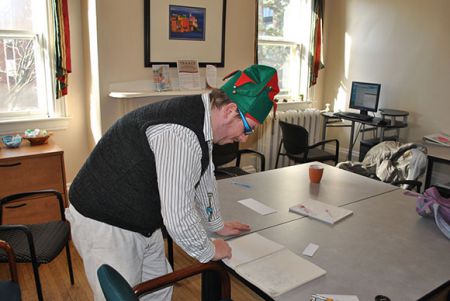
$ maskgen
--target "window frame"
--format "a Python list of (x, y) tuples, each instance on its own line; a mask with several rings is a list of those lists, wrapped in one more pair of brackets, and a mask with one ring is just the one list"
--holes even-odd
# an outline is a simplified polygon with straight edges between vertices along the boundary
[(51, 24), (53, 23), (53, 13), (51, 0), (41, 0), (45, 6), (45, 18), (42, 19), (43, 24), (38, 31), (16, 30), (0, 30), (0, 37), (23, 38), (34, 39), (34, 44), (36, 76), (36, 85), (41, 88), (37, 90), (38, 102), (46, 109), (38, 111), (0, 113), (0, 124), (2, 128), (0, 134), (19, 132), (23, 132), (26, 128), (35, 127), (50, 129), (66, 129), (68, 118), (66, 110), (66, 105), (65, 96), (56, 100), (54, 73), (55, 75), (55, 49), (50, 41), (54, 40), (54, 30)]
[[(257, 52), (259, 52), (259, 45), (266, 45), (291, 47), (291, 57), (295, 57), (298, 61), (298, 66), (296, 67), (299, 72), (298, 82), (295, 84), (297, 89), (294, 89), (293, 94), (282, 94), (282, 90), (275, 98), (291, 101), (307, 101), (309, 90), (308, 86), (309, 78), (308, 66), (309, 62), (308, 53), (310, 47), (303, 42), (281, 37), (267, 36), (260, 36), (258, 27), (257, 30), (256, 37), (257, 39)], [(264, 10), (260, 10), (259, 0), (257, 3), (258, 8), (257, 11), (257, 28), (260, 20), (259, 12)], [(306, 41), (310, 41), (310, 25), (307, 29), (308, 35)], [(297, 55), (293, 55), (292, 52), (297, 52)], [(260, 63), (260, 58), (258, 55), (258, 63)], [(308, 11), (311, 16), (313, 11)], [(301, 16), (301, 12), (299, 12), (299, 17)], [(292, 88), (288, 89), (292, 91)]]

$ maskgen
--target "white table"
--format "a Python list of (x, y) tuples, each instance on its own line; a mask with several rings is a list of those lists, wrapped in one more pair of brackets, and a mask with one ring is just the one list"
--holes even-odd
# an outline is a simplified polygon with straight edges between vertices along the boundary
[[(225, 220), (237, 219), (242, 222), (250, 224), (253, 232), (301, 218), (301, 216), (288, 211), (289, 207), (307, 199), (314, 199), (338, 206), (349, 204), (370, 197), (398, 189), (398, 187), (317, 162), (313, 162), (237, 177), (225, 179), (218, 181), (218, 189), (222, 214)], [(248, 198), (252, 198), (272, 208), (277, 209), (276, 213), (263, 216), (236, 201)], [(310, 184), (308, 170), (310, 164), (322, 164), (325, 168), (321, 184)], [(251, 188), (246, 188), (232, 183), (235, 182), (251, 186)]]
[[(284, 224), (288, 225), (294, 221), (302, 219), (302, 216), (288, 211), (290, 207), (306, 199), (314, 199), (338, 206), (352, 204), (374, 196), (380, 195), (400, 189), (398, 187), (378, 181), (324, 164), (318, 162), (314, 162), (237, 177), (225, 179), (218, 181), (218, 187), (222, 214), (225, 220), (235, 219), (251, 225), (251, 232), (257, 232)], [(207, 273), (202, 276), (202, 300), (213, 300), (217, 294), (216, 280), (213, 273)], [(242, 205), (236, 201), (247, 198), (253, 198), (270, 207), (274, 208), (278, 212), (264, 216)], [(325, 169), (321, 184), (310, 184), (308, 170), (310, 164), (322, 164)], [(234, 184), (234, 182), (251, 186), (248, 188)], [(258, 290), (247, 283), (252, 289)]]
[(319, 249), (313, 257), (304, 257), (327, 271), (326, 275), (280, 296), (277, 300), (308, 300), (313, 293), (357, 295), (360, 300), (374, 300), (375, 296), (381, 294), (387, 296), (392, 300), (416, 300), (450, 279), (450, 242), (439, 230), (432, 219), (420, 217), (415, 211), (415, 197), (405, 196), (401, 189), (343, 206), (355, 213), (351, 216), (333, 226), (308, 218), (304, 218), (257, 232), (263, 236), (284, 245), (299, 255), (310, 242), (320, 245)]

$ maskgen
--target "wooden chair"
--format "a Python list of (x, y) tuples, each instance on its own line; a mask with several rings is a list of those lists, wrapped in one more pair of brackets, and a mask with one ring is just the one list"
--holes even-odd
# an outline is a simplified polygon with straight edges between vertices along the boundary
[[(326, 140), (318, 142), (312, 145), (309, 145), (309, 133), (305, 128), (299, 125), (287, 123), (283, 121), (279, 121), (282, 133), (282, 137), (278, 151), (275, 167), (277, 169), (280, 156), (285, 156), (297, 163), (305, 163), (315, 161), (325, 162), (326, 161), (334, 161), (335, 166), (338, 162), (339, 148), (339, 141), (335, 139)], [(319, 146), (323, 146), (328, 143), (335, 143), (335, 153), (330, 153), (318, 148)], [(280, 152), (284, 145), (285, 153)]]
[(21, 301), (21, 293), (18, 280), (18, 276), (14, 252), (10, 245), (6, 242), (0, 239), (0, 254), (3, 255), (1, 250), (3, 250), (7, 256), (10, 270), (11, 280), (5, 281), (4, 280), (0, 281), (0, 300), (17, 301)]
[(207, 263), (198, 263), (193, 265), (139, 284), (132, 288), (124, 278), (120, 274), (120, 273), (110, 266), (106, 264), (101, 265), (97, 272), (98, 278), (104, 295), (107, 301), (138, 301), (140, 296), (144, 295), (149, 293), (166, 287), (172, 285), (176, 282), (201, 273), (208, 272), (217, 272), (220, 278), (221, 284), (220, 300), (230, 300), (231, 294), (230, 280), (228, 274), (223, 266), (216, 262), (211, 262)]
[[(240, 169), (241, 156), (249, 154), (255, 155), (259, 158), (260, 164), (260, 171), (265, 171), (265, 159), (264, 155), (256, 151), (248, 149), (239, 149), (239, 142), (229, 144), (221, 145), (214, 144), (213, 149), (213, 162), (215, 166), (215, 173), (216, 179), (220, 179), (234, 177), (249, 174), (241, 168)], [(222, 166), (232, 161), (235, 160), (235, 166)]]
[[(14, 251), (16, 256), (16, 262), (25, 263), (32, 263), (38, 299), (42, 301), (43, 297), (38, 268), (40, 264), (45, 264), (50, 262), (60, 254), (65, 246), (69, 274), (71, 284), (74, 284), (73, 272), (69, 247), (70, 229), (69, 223), (65, 220), (62, 194), (54, 190), (41, 190), (39, 191), (27, 192), (18, 194), (10, 195), (0, 199), (0, 239), (9, 243)], [(54, 196), (53, 200), (58, 201), (61, 216), (61, 220), (46, 222), (48, 223), (25, 225), (3, 225), (2, 221), (3, 205), (18, 210), (25, 204), (8, 204), (11, 202), (38, 195), (49, 195)], [(0, 254), (0, 262), (7, 262), (8, 258), (4, 254)], [(41, 199), (37, 198), (32, 201), (38, 201)]]

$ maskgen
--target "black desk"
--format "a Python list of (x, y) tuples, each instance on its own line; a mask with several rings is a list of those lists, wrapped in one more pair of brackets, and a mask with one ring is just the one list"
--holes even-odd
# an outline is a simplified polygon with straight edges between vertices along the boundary
[[(408, 113), (404, 111), (393, 110), (389, 110), (389, 113), (388, 113), (383, 114), (383, 118), (375, 117), (371, 120), (367, 121), (360, 120), (355, 118), (344, 116), (335, 116), (333, 112), (325, 112), (321, 114), (324, 118), (322, 130), (322, 140), (326, 140), (326, 131), (327, 127), (350, 127), (350, 137), (348, 149), (348, 160), (351, 161), (352, 157), (352, 153), (355, 142), (355, 123), (363, 124), (364, 128), (359, 131), (363, 131), (374, 130), (380, 129), (380, 135), (375, 139), (376, 143), (387, 140), (392, 140), (385, 136), (386, 130), (394, 129), (398, 129), (407, 127), (407, 123), (406, 120), (399, 121), (394, 118), (392, 119), (385, 119), (385, 116), (401, 116), (403, 117), (408, 115)], [(342, 120), (348, 121), (351, 123), (343, 123)], [(365, 126), (369, 126), (370, 128), (365, 130)], [(402, 115), (389, 115), (394, 113)]]

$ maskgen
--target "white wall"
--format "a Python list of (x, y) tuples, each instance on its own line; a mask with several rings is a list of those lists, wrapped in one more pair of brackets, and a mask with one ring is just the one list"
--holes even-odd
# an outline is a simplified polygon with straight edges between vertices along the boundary
[[(325, 15), (326, 45), (326, 69), (324, 83), (323, 103), (333, 103), (340, 98), (345, 100), (344, 108), (348, 107), (349, 94), (352, 80), (382, 83), (380, 103), (380, 107), (394, 108), (409, 111), (409, 128), (402, 130), (402, 138), (407, 141), (420, 140), (423, 135), (441, 131), (450, 132), (450, 103), (449, 99), (450, 73), (450, 36), (448, 32), (450, 25), (450, 0), (433, 0), (429, 1), (413, 0), (326, 0)], [(338, 136), (344, 147), (348, 145), (348, 129), (330, 130), (330, 136)], [(350, 59), (345, 61), (346, 48)], [(344, 73), (346, 64), (348, 64), (348, 74)], [(346, 36), (351, 40), (351, 44), (346, 43)]]
[[(421, 1), (417, 0), (327, 0), (325, 10), (325, 69), (321, 71), (315, 95), (322, 102), (313, 105), (323, 108), (325, 103), (334, 103), (338, 96), (340, 86), (346, 108), (348, 104), (348, 95), (352, 80), (362, 80), (382, 83), (381, 106), (406, 110), (411, 113), (409, 129), (402, 130), (402, 138), (410, 141), (419, 139), (425, 134), (443, 130), (450, 131), (450, 120), (447, 116), (450, 111), (447, 88), (450, 78), (450, 36), (447, 32), (450, 22), (446, 15), (450, 10), (450, 2), (446, 0)], [(151, 68), (144, 68), (143, 0), (74, 0), (69, 2), (70, 7), (73, 71), (70, 78), (71, 84), (68, 100), (71, 122), (68, 131), (55, 133), (54, 140), (65, 149), (68, 182), (75, 175), (88, 153), (93, 141), (90, 116), (91, 101), (98, 102), (100, 131), (104, 132), (121, 114), (121, 101), (111, 99), (108, 95), (109, 84), (151, 78)], [(255, 0), (228, 0), (226, 33), (225, 68), (219, 68), (219, 76), (253, 63), (253, 43)], [(89, 10), (89, 3), (97, 9), (96, 24), (89, 24), (99, 30), (95, 45), (89, 45), (87, 15)], [(348, 144), (348, 129), (330, 130), (328, 136), (338, 136), (344, 146)], [(350, 56), (347, 77), (345, 73), (345, 36), (346, 32), (353, 42), (347, 52)], [(98, 66), (90, 66), (89, 46), (98, 48)], [(97, 68), (99, 81), (97, 93), (93, 87), (90, 71)]]
[[(108, 96), (110, 84), (115, 83), (152, 79), (152, 69), (144, 67), (144, 23), (143, 0), (96, 0), (98, 32), (98, 46), (99, 68), (100, 94), (101, 120), (102, 132), (106, 131), (122, 114), (121, 104), (122, 100), (113, 99)], [(225, 67), (218, 70), (219, 78), (234, 70), (244, 68), (254, 62), (254, 42), (255, 18), (255, 0), (227, 0), (226, 18)]]
[[(52, 138), (65, 151), (65, 162), (67, 182), (71, 182), (84, 162), (95, 143), (95, 136), (105, 132), (123, 113), (123, 104), (121, 100), (113, 99), (108, 96), (110, 83), (115, 83), (151, 79), (151, 68), (144, 68), (144, 35), (143, 0), (70, 0), (69, 3), (72, 61), (73, 70), (69, 78), (69, 94), (67, 98), (68, 109), (71, 119), (67, 130), (55, 132)], [(254, 50), (255, 10), (256, 0), (227, 0), (225, 67), (218, 70), (220, 78), (233, 70), (244, 68), (254, 62)]]

